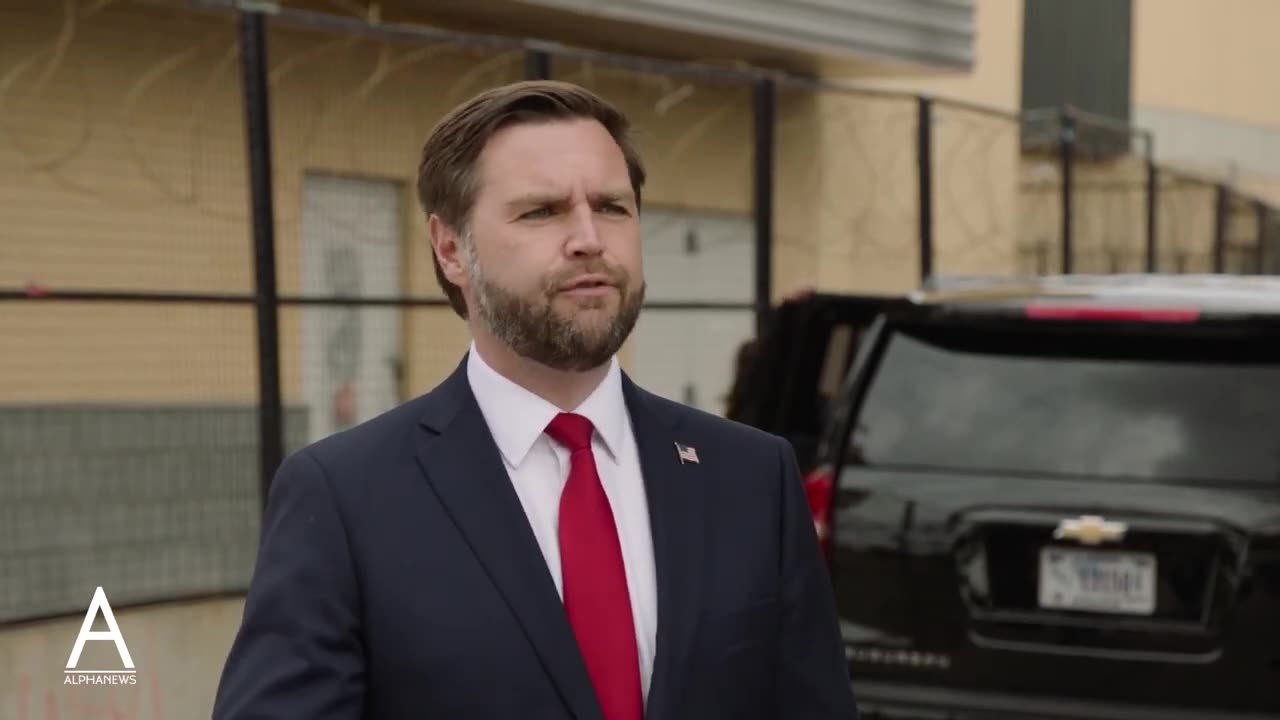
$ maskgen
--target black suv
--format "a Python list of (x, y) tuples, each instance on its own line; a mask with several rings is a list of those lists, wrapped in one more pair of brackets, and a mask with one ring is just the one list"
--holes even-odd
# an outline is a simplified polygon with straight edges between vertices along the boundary
[(1280, 279), (1201, 276), (1070, 276), (1011, 281), (936, 283), (905, 299), (818, 295), (780, 307), (752, 371), (755, 391), (737, 419), (790, 436), (806, 469), (810, 501), (834, 582), (851, 677), (866, 717), (1151, 719), (1280, 718)]

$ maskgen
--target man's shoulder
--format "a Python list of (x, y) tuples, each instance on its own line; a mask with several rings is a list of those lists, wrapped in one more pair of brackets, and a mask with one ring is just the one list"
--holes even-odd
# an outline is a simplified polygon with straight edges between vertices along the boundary
[(641, 389), (653, 408), (661, 415), (671, 418), (673, 428), (691, 438), (697, 437), (713, 442), (718, 445), (726, 444), (738, 447), (748, 452), (753, 448), (760, 448), (776, 454), (786, 441), (779, 436), (760, 429), (699, 408), (684, 404)]
[(376, 477), (398, 464), (413, 462), (417, 438), (423, 432), (422, 421), (438, 388), (379, 413), (352, 426), (311, 441), (292, 452), (285, 462), (296, 463), (298, 459), (306, 457), (321, 469), (331, 482), (337, 485), (363, 483), (367, 478)]
[(317, 458), (328, 459), (340, 456), (352, 456), (372, 454), (384, 449), (386, 445), (400, 442), (418, 425), (421, 398), (416, 398), (386, 410), (354, 425), (312, 442), (307, 448)]

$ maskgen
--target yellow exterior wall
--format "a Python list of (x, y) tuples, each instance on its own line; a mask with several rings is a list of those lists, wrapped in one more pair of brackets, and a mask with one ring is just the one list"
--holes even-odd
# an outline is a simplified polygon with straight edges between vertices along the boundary
[[(234, 18), (125, 2), (85, 7), (69, 26), (58, 5), (22, 0), (0, 9), (3, 118), (10, 142), (0, 142), (0, 195), (7, 227), (0, 249), (0, 287), (37, 282), (55, 288), (247, 293), (253, 286), (242, 106)], [(520, 78), (524, 64), (520, 53), (482, 54), (443, 45), (418, 45), (272, 26), (269, 41), (279, 291), (298, 292), (302, 174), (315, 171), (400, 181), (404, 188), (405, 250), (401, 285), (417, 296), (438, 297), (425, 232), (412, 191), (419, 147), (445, 109), (483, 87)], [(914, 103), (792, 88), (780, 92), (777, 138), (775, 295), (807, 286), (833, 290), (902, 291), (915, 283), (917, 252)], [(248, 305), (39, 304), (11, 302), (0, 315), (0, 337), (18, 338), (23, 352), (0, 352), (0, 396), (11, 402), (253, 402), (257, 389), (254, 314)], [(598, 89), (633, 116), (650, 171), (647, 205), (751, 213), (752, 124), (749, 86), (626, 71), (597, 64), (554, 59), (555, 76)], [(1005, 264), (1011, 220), (1014, 134), (974, 143), (985, 132), (957, 121), (938, 130), (940, 158), (938, 231), (941, 257), (980, 267)], [(425, 391), (454, 367), (467, 339), (466, 327), (445, 308), (419, 308), (404, 313), (407, 363), (406, 396)], [(313, 309), (286, 308), (280, 313), (285, 402), (301, 399), (300, 319)], [(954, 214), (984, 213), (963, 238), (981, 247), (953, 250)], [(982, 88), (1005, 87), (990, 50), (982, 50)], [(976, 188), (966, 170), (975, 155), (993, 159)]]
[(1020, 106), (1023, 0), (975, 0), (975, 27), (974, 66), (970, 72), (962, 73), (951, 72), (932, 74), (923, 72), (909, 76), (856, 78), (859, 84), (877, 88), (901, 90), (964, 101), (1016, 113)]
[(1135, 103), (1183, 109), (1280, 129), (1280, 92), (1276, 92), (1275, 63), (1280, 46), (1275, 30), (1280, 26), (1280, 3), (1269, 0), (1134, 0), (1132, 85)]
[[(0, 100), (0, 204), (7, 228), (0, 246), (0, 285), (243, 293), (253, 290), (243, 125), (234, 19), (127, 2), (84, 6), (71, 24), (56, 4), (24, 0), (0, 8)], [(439, 297), (412, 186), (418, 148), (442, 111), (483, 87), (521, 77), (523, 57), (273, 27), (269, 38), (280, 291), (298, 291), (302, 175), (310, 170), (395, 180), (403, 184), (405, 243), (402, 285), (417, 296)], [(806, 286), (827, 290), (897, 292), (915, 284), (918, 260), (914, 101), (785, 86), (779, 91), (775, 191), (775, 298)], [(252, 401), (256, 392), (254, 315), (249, 306), (9, 303), (0, 315), (0, 334), (21, 351), (0, 353), (0, 396), (11, 402), (92, 401)], [(554, 75), (598, 89), (633, 116), (651, 173), (647, 204), (748, 214), (751, 210), (752, 126), (749, 88), (556, 59)], [(1028, 269), (1026, 247), (1057, 235), (1051, 192), (1020, 186), (1041, 165), (1019, 158), (1016, 122), (943, 105), (935, 107), (934, 221), (937, 270), (944, 273), (1001, 273)], [(1209, 10), (1195, 0), (1139, 0), (1135, 6), (1135, 102), (1207, 112), (1280, 127), (1280, 97), (1263, 91), (1268, 32), (1280, 8), (1265, 0), (1233, 0)], [(855, 79), (869, 88), (921, 92), (1013, 111), (1018, 105), (1022, 3), (1012, 0), (978, 1), (974, 72)], [(445, 308), (421, 308), (404, 312), (408, 396), (426, 390), (452, 368), (466, 341), (466, 327)], [(286, 401), (301, 397), (300, 318), (311, 309), (288, 308), (281, 315)], [(1087, 191), (1076, 195), (1082, 233), (1096, 217)], [(1142, 217), (1098, 193), (1099, 212)], [(1275, 181), (1244, 177), (1240, 185), (1266, 191)], [(1127, 166), (1111, 176), (1139, 177)], [(1187, 51), (1212, 42), (1215, 52)]]
[[(1022, 0), (978, 0), (975, 4), (975, 63), (970, 73), (922, 73), (893, 77), (856, 77), (847, 79), (861, 87), (928, 95), (941, 100), (934, 108), (933, 165), (935, 272), (943, 274), (1006, 274), (1020, 270), (1017, 248), (1026, 243), (1027, 232), (1018, 227), (1024, 201), (1019, 194), (1019, 126), (1017, 120), (946, 105), (948, 99), (1015, 114), (1020, 106)], [(897, 292), (913, 284), (918, 265), (916, 208), (915, 109), (911, 100), (845, 101), (845, 109), (834, 113), (846, 119), (858, 118), (865, 123), (863, 152), (888, 172), (868, 173), (856, 164), (846, 167), (853, 188), (861, 177), (867, 185), (858, 189), (874, 206), (863, 210), (885, 217), (865, 234), (872, 240), (862, 264), (892, 264), (892, 269), (869, 281), (862, 273), (830, 283), (841, 289), (869, 288)], [(829, 126), (822, 148), (849, 146), (849, 133)], [(840, 174), (842, 167), (835, 163), (826, 170)], [(886, 243), (895, 250), (889, 256), (882, 252)]]
[(1275, 29), (1280, 26), (1280, 4), (1271, 0), (1135, 0), (1132, 82), (1135, 111), (1149, 123), (1174, 123), (1157, 136), (1157, 152), (1175, 166), (1185, 168), (1215, 180), (1226, 180), (1240, 190), (1280, 207), (1280, 93), (1276, 92), (1275, 61), (1280, 48)]
[[(70, 718), (111, 718), (119, 720), (208, 720), (222, 667), (240, 622), (243, 599), (233, 598), (180, 603), (136, 609), (115, 608), (113, 612), (136, 669), (136, 684), (64, 686), (64, 671), (84, 618), (84, 614), (4, 630), (0, 644), (0, 716), (8, 720), (66, 720)], [(77, 668), (113, 670), (122, 667), (113, 643), (94, 641), (85, 643)], [(106, 623), (99, 615), (93, 629), (106, 630)], [(86, 611), (92, 597), (85, 598)]]
[[(1147, 229), (1147, 165), (1145, 159), (1132, 154), (1108, 160), (1078, 160), (1074, 169), (1072, 271), (1086, 273), (1145, 272)], [(1157, 264), (1159, 270), (1209, 271), (1214, 197), (1212, 186), (1164, 175), (1157, 194)], [(1062, 267), (1061, 246), (1062, 210), (1060, 165), (1057, 156), (1029, 155), (1023, 159), (1020, 227), (1025, 243), (1021, 250), (1022, 268), (1029, 272), (1058, 272)]]
[[(11, 288), (34, 282), (54, 287), (130, 290), (248, 292), (252, 281), (244, 179), (243, 123), (238, 99), (234, 25), (186, 13), (170, 15), (128, 4), (86, 6), (76, 18), (64, 17), (61, 3), (25, 0), (0, 6), (0, 233), (0, 286)], [(8, 302), (0, 306), (0, 398), (7, 402), (118, 401), (173, 399), (248, 401), (254, 389), (252, 312), (242, 308)]]
[[(254, 289), (235, 18), (127, 2), (77, 4), (74, 19), (57, 2), (18, 0), (0, 6), (0, 287), (238, 293)], [(521, 77), (524, 59), (519, 54), (481, 55), (448, 47), (333, 36), (277, 27), (269, 34), (279, 291), (298, 293), (302, 176), (309, 170), (402, 182), (405, 238), (401, 285), (418, 297), (439, 297), (411, 185), (421, 142), (442, 111), (481, 88)], [(828, 290), (897, 292), (915, 285), (917, 254), (914, 102), (783, 87), (778, 99), (774, 296), (807, 286)], [(0, 400), (6, 403), (254, 403), (257, 391), (254, 312), (252, 306), (5, 302), (0, 305)], [(61, 688), (61, 672), (80, 617), (4, 630), (0, 644), (0, 718), (68, 717), (81, 700), (119, 709), (121, 718), (206, 717), (217, 676), (239, 619), (239, 601), (216, 601), (117, 613), (139, 666), (140, 686), (76, 695)], [(749, 88), (556, 61), (556, 76), (598, 89), (633, 116), (651, 174), (646, 205), (749, 214), (752, 201), (752, 120)], [(1016, 135), (977, 116), (939, 110), (937, 227), (941, 265), (984, 270), (1007, 267), (1012, 248)], [(427, 390), (453, 368), (467, 340), (465, 325), (444, 307), (405, 311), (406, 396)], [(301, 402), (301, 317), (312, 309), (285, 308), (280, 315), (285, 402)], [(979, 52), (982, 78), (1001, 68), (995, 47), (1017, 36), (983, 31)], [(1001, 78), (976, 83), (969, 98), (989, 102), (1017, 85)], [(982, 9), (983, 28), (1000, 26)]]

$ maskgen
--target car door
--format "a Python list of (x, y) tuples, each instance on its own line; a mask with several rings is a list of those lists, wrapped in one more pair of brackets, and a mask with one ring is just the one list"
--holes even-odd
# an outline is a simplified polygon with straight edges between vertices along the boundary
[(814, 294), (783, 302), (775, 311), (764, 334), (757, 340), (751, 361), (741, 369), (729, 415), (733, 419), (787, 438), (794, 446), (803, 472), (811, 468), (828, 419), (828, 405), (837, 396), (866, 330), (880, 313), (908, 302), (904, 297)]

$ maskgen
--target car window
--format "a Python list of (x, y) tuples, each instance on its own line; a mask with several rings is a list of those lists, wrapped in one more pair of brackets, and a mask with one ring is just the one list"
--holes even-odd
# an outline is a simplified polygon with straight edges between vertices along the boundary
[(1030, 329), (992, 331), (974, 330), (941, 334), (906, 330), (892, 334), (871, 382), (851, 439), (848, 461), (875, 465), (1036, 474), (1194, 481), (1280, 483), (1280, 364), (1266, 342), (1255, 340), (1210, 340), (1196, 336), (1147, 338), (1135, 336), (1091, 337), (1081, 333), (1046, 335)]

